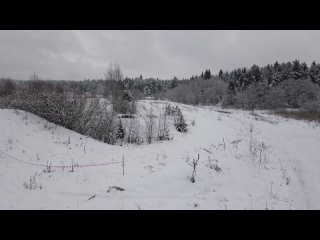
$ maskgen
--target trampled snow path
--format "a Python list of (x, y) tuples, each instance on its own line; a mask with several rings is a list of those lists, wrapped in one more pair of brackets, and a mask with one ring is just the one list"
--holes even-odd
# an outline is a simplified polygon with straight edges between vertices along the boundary
[[(320, 209), (320, 189), (318, 185), (320, 178), (320, 128), (317, 124), (285, 119), (259, 112), (253, 116), (249, 112), (234, 110), (223, 110), (216, 107), (194, 107), (178, 103), (189, 124), (194, 118), (196, 126), (189, 126), (189, 134), (181, 134), (172, 129), (173, 141), (137, 146), (113, 146), (102, 143), (57, 126), (29, 113), (11, 110), (0, 110), (0, 150), (23, 161), (44, 164), (60, 165), (105, 163), (125, 159), (125, 173), (123, 177), (121, 164), (100, 167), (76, 168), (73, 173), (68, 169), (56, 169), (50, 173), (44, 172), (45, 168), (20, 163), (0, 152), (0, 209), (7, 209), (267, 209)], [(165, 103), (154, 101), (140, 101), (139, 107), (145, 114), (152, 105), (156, 114)], [(186, 162), (200, 155), (195, 184), (189, 181), (192, 169)], [(257, 151), (256, 158), (251, 154), (249, 148), (250, 139), (254, 140), (256, 146), (263, 146), (264, 151)], [(30, 191), (23, 186), (24, 182), (28, 183), (33, 175), (39, 188)], [(214, 170), (216, 162), (221, 171)], [(120, 192), (114, 186), (125, 189)], [(254, 129), (250, 135), (250, 125)], [(225, 113), (218, 111), (230, 111)]]

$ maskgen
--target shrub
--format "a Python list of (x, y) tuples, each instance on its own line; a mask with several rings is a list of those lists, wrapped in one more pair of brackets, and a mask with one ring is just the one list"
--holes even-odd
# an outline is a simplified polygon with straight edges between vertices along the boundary
[(162, 114), (160, 112), (159, 118), (158, 129), (157, 140), (159, 141), (163, 141), (170, 140), (169, 127), (168, 118), (167, 120), (167, 115), (166, 113)]
[(125, 131), (122, 124), (121, 118), (120, 118), (118, 126), (118, 129), (116, 134), (116, 138), (119, 139), (120, 139), (121, 143), (121, 147), (122, 145), (122, 143), (125, 136)]

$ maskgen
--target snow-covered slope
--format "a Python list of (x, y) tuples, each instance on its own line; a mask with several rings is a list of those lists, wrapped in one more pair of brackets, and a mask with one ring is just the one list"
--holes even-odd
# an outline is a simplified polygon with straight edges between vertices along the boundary
[[(195, 119), (195, 126), (189, 126), (189, 134), (176, 133), (172, 127), (173, 141), (135, 146), (111, 146), (86, 137), (48, 122), (34, 115), (22, 111), (0, 110), (0, 209), (7, 209), (267, 209), (320, 209), (320, 139), (320, 128), (318, 124), (284, 119), (259, 112), (253, 115), (249, 112), (232, 110), (225, 112), (217, 107), (194, 107), (178, 103), (189, 125)], [(87, 165), (99, 163), (115, 163), (110, 165), (82, 167), (70, 168), (52, 168), (53, 172), (46, 172), (47, 168), (39, 165), (65, 166), (74, 164)], [(150, 101), (143, 101), (138, 104), (141, 111), (147, 111), (152, 105), (156, 112), (164, 106), (164, 102)], [(189, 179), (192, 173), (192, 168), (187, 162), (197, 157), (199, 153), (200, 158), (195, 177), (195, 183), (191, 183)], [(30, 178), (34, 177), (33, 191), (23, 186), (30, 184)], [(122, 158), (124, 158), (124, 174), (123, 176)], [(37, 164), (37, 165), (26, 164), (21, 161)], [(125, 190), (120, 192), (115, 186)]]

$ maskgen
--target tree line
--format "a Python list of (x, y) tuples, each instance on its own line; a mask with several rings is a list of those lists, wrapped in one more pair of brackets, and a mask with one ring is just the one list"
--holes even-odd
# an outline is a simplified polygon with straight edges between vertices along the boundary
[(263, 66), (259, 66), (255, 64), (249, 68), (238, 68), (231, 71), (225, 71), (221, 70), (216, 74), (212, 74), (209, 68), (199, 74), (186, 79), (179, 79), (175, 77), (169, 80), (165, 80), (150, 78), (145, 79), (141, 76), (134, 78), (123, 77), (121, 72), (119, 66), (110, 66), (104, 79), (96, 79), (80, 81), (46, 81), (42, 81), (34, 74), (31, 81), (16, 81), (8, 79), (2, 79), (0, 82), (0, 98), (15, 92), (22, 92), (30, 88), (46, 88), (59, 94), (66, 93), (74, 94), (75, 96), (98, 97), (107, 99), (112, 105), (112, 109), (116, 112), (125, 114), (128, 113), (132, 114), (136, 111), (135, 106), (136, 101), (148, 97), (153, 97), (154, 99), (167, 100), (189, 104), (215, 105), (220, 104), (224, 107), (232, 107), (248, 109), (266, 109), (289, 108), (299, 108), (306, 111), (320, 112), (320, 64), (313, 61), (309, 67), (305, 62), (297, 60), (281, 63), (277, 62)]
[(295, 60), (295, 61), (279, 63), (277, 60), (274, 64), (270, 64), (261, 67), (255, 64), (249, 68), (238, 68), (231, 71), (226, 71), (220, 70), (218, 74), (211, 76), (211, 72), (208, 70), (198, 76), (192, 76), (189, 81), (183, 82), (173, 89), (169, 89), (162, 94), (160, 98), (188, 104), (192, 104), (213, 105), (220, 104), (224, 107), (231, 107), (247, 109), (268, 109), (297, 108), (302, 111), (311, 112), (320, 115), (320, 65), (314, 61), (309, 67), (306, 63)]
[(314, 61), (309, 67), (305, 62), (300, 63), (298, 59), (291, 62), (281, 63), (276, 61), (274, 64), (261, 67), (254, 65), (250, 69), (243, 68), (239, 68), (229, 72), (220, 70), (219, 76), (223, 81), (227, 83), (227, 91), (221, 103), (225, 106), (233, 106), (242, 108), (257, 109), (295, 108), (299, 108), (310, 111), (319, 111), (320, 103), (320, 65)]

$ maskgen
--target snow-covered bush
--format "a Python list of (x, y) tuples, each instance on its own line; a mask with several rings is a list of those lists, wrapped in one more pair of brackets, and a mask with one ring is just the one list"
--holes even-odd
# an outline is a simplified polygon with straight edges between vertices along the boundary
[(145, 132), (146, 136), (146, 141), (150, 144), (151, 144), (154, 138), (155, 131), (154, 128), (154, 118), (156, 118), (157, 117), (153, 114), (153, 110), (151, 107), (149, 114), (148, 113), (145, 120), (146, 124), (146, 128)]
[(70, 129), (75, 129), (78, 122), (82, 115), (85, 104), (85, 98), (81, 96), (74, 94), (59, 94), (51, 92), (49, 89), (46, 91), (38, 91), (32, 88), (30, 88), (24, 91), (20, 91), (11, 96), (11, 101), (7, 103), (7, 108), (11, 108), (23, 110), (33, 113), (49, 121)]
[(209, 156), (208, 158), (208, 165), (207, 163), (208, 168), (212, 169), (213, 170), (214, 170), (219, 173), (220, 172), (223, 170), (218, 166), (218, 160), (210, 158)]
[(308, 102), (303, 104), (302, 106), (302, 110), (312, 113), (320, 113), (320, 98), (319, 100)]
[(227, 94), (224, 94), (221, 100), (221, 106), (224, 107), (232, 106), (234, 104), (235, 100), (234, 98), (235, 98), (233, 94), (229, 93), (225, 93)]
[(5, 107), (27, 111), (37, 115), (51, 122), (82, 134), (110, 144), (115, 144), (116, 140), (116, 120), (115, 113), (106, 106), (106, 103), (101, 103), (99, 98), (96, 97), (88, 98), (83, 95), (79, 95), (74, 93), (58, 92), (52, 91), (49, 84), (45, 89), (42, 84), (32, 83), (25, 91), (17, 91), (2, 102), (5, 102)]
[(32, 176), (31, 176), (28, 182), (24, 182), (23, 185), (26, 189), (31, 190), (36, 190), (38, 187), (41, 191), (42, 187), (42, 185), (37, 183), (36, 180), (37, 173), (36, 173)]
[(160, 113), (158, 123), (158, 129), (157, 140), (159, 141), (163, 141), (170, 140), (169, 126), (168, 117), (166, 113)]
[(129, 120), (129, 124), (126, 129), (127, 134), (126, 137), (126, 142), (130, 144), (138, 144), (138, 145), (143, 143), (143, 141), (141, 135), (141, 127), (139, 122), (136, 118), (132, 118)]
[(121, 119), (121, 117), (118, 124), (117, 134), (116, 132), (116, 138), (120, 140), (121, 141), (120, 145), (122, 146), (122, 143), (125, 136), (125, 132)]

